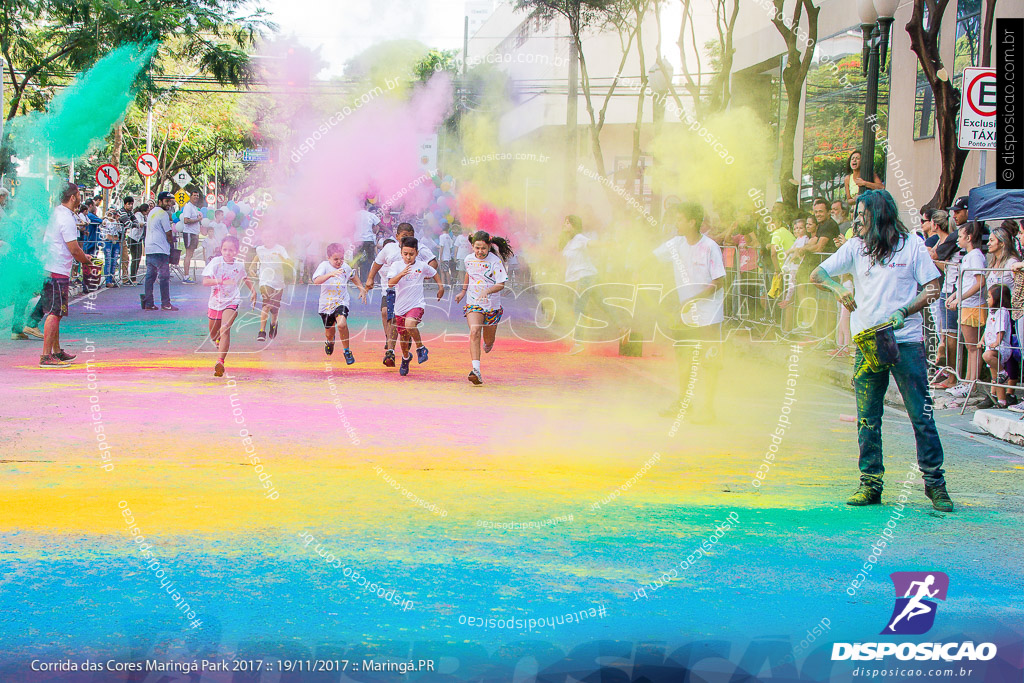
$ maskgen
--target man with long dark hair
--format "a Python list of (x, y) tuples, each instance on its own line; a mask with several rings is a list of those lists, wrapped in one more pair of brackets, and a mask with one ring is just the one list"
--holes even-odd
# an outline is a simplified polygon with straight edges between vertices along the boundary
[[(941, 275), (932, 262), (922, 241), (911, 237), (908, 230), (899, 219), (897, 207), (891, 195), (884, 189), (863, 192), (857, 199), (855, 217), (855, 236), (812, 272), (812, 281), (821, 288), (831, 291), (851, 313), (852, 334), (888, 322), (892, 324), (900, 355), (895, 364), (875, 372), (870, 370), (861, 351), (857, 351), (854, 377), (858, 415), (860, 487), (846, 503), (859, 506), (881, 503), (884, 471), (881, 442), (882, 416), (890, 372), (896, 380), (915, 433), (918, 463), (925, 482), (925, 493), (938, 511), (953, 511), (943, 475), (943, 452), (934, 421), (927, 379), (921, 310), (938, 296)], [(833, 278), (848, 273), (853, 276), (855, 295)]]

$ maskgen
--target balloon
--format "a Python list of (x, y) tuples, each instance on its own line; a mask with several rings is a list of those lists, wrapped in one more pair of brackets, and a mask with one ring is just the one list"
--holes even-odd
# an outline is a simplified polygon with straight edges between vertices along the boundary
[(237, 205), (238, 211), (241, 215), (246, 216), (251, 212), (251, 207), (246, 203), (244, 202)]
[(434, 191), (433, 195), (435, 198), (440, 197), (443, 193), (443, 191), (439, 188), (435, 188)]
[(226, 207), (228, 209), (233, 213), (237, 214), (238, 205), (232, 200), (227, 202)]
[(449, 174), (444, 176), (444, 181), (449, 183), (453, 182), (453, 176)]
[(202, 207), (200, 210), (201, 215), (205, 218), (208, 216), (209, 211), (208, 207)]
[(212, 223), (212, 221), (208, 218), (204, 217), (201, 222), (201, 226), (205, 227), (209, 227)]
[(445, 221), (449, 223), (449, 224), (453, 222), (454, 217), (453, 214), (449, 213), (445, 216)]
[(442, 192), (447, 193), (450, 189), (450, 183), (447, 181), (443, 182), (442, 182), (440, 187), (442, 191)]
[(235, 212), (229, 209), (225, 209), (223, 217), (224, 222), (228, 225), (232, 224), (236, 215)]
[(174, 222), (178, 222), (180, 220), (181, 212), (180, 210), (175, 212), (172, 215), (172, 219)]

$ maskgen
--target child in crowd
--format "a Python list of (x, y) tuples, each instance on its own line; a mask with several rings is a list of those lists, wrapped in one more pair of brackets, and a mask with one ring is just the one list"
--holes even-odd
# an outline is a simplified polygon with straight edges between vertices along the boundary
[(349, 329), (347, 323), (350, 299), (347, 283), (352, 282), (358, 287), (360, 302), (367, 303), (367, 292), (356, 272), (350, 265), (344, 262), (344, 247), (336, 242), (327, 246), (327, 260), (321, 262), (312, 275), (312, 283), (321, 286), (318, 309), (325, 328), (325, 353), (330, 356), (334, 351), (336, 327), (341, 338), (346, 364), (351, 365), (356, 361), (349, 347)]
[(230, 230), (228, 225), (224, 221), (224, 211), (221, 209), (215, 210), (214, 219), (201, 229), (206, 238), (203, 243), (204, 256), (207, 263), (219, 254), (220, 250), (220, 246), (224, 238), (230, 235)]
[(975, 220), (960, 227), (958, 233), (958, 244), (966, 253), (960, 264), (960, 290), (952, 296), (947, 296), (946, 305), (949, 310), (959, 310), (960, 331), (968, 357), (965, 381), (947, 389), (947, 393), (958, 398), (966, 397), (973, 382), (979, 378), (980, 365), (979, 334), (985, 320), (981, 294), (985, 285), (986, 257), (980, 248), (982, 240), (982, 227)]
[(429, 277), (434, 279), (438, 286), (437, 297), (439, 301), (444, 293), (444, 286), (438, 271), (422, 260), (417, 260), (420, 248), (418, 240), (414, 237), (403, 237), (401, 244), (401, 253), (402, 261), (393, 263), (388, 272), (388, 286), (395, 289), (395, 299), (394, 303), (395, 323), (403, 354), (399, 373), (403, 376), (408, 375), (411, 359), (411, 343), (415, 342), (417, 349), (417, 360), (420, 365), (428, 360), (428, 350), (423, 343), (418, 326), (421, 322), (425, 311), (424, 280)]
[(494, 237), (483, 231), (477, 231), (471, 238), (473, 251), (464, 258), (463, 265), (465, 272), (462, 287), (455, 300), (458, 304), (468, 294), (468, 302), (463, 311), (470, 328), (470, 346), (472, 369), (467, 379), (476, 386), (483, 384), (480, 365), (482, 337), (484, 353), (489, 353), (495, 344), (496, 328), (503, 314), (499, 292), (503, 289), (508, 278), (504, 263), (514, 254), (505, 238)]
[(794, 221), (794, 234), (796, 239), (793, 244), (785, 253), (785, 258), (783, 266), (783, 274), (785, 286), (785, 293), (779, 305), (785, 307), (791, 304), (796, 285), (797, 275), (802, 259), (802, 251), (808, 240), (805, 222), (802, 218)]
[[(1020, 378), (1020, 354), (1011, 342), (1011, 324), (1010, 311), (1012, 295), (1010, 289), (1005, 285), (999, 284), (988, 288), (988, 301), (989, 313), (985, 327), (983, 340), (978, 344), (978, 348), (983, 351), (983, 360), (988, 364), (993, 382), (1015, 385)], [(1007, 390), (1002, 387), (994, 387), (999, 408), (1007, 408)]]
[(268, 336), (267, 325), (269, 320), (269, 338), (273, 339), (277, 336), (279, 312), (285, 281), (285, 269), (290, 267), (289, 256), (285, 247), (275, 240), (269, 245), (261, 245), (256, 248), (256, 258), (252, 266), (258, 267), (260, 293), (262, 300), (260, 327), (257, 337), (257, 341), (265, 341)]
[(218, 346), (219, 358), (214, 369), (214, 376), (221, 377), (225, 371), (224, 363), (230, 344), (230, 329), (237, 316), (237, 310), (241, 299), (240, 284), (244, 282), (250, 290), (252, 301), (256, 300), (256, 290), (246, 273), (244, 263), (238, 257), (239, 243), (236, 237), (229, 236), (224, 238), (221, 248), (221, 255), (212, 259), (203, 270), (203, 285), (212, 287), (208, 305), (209, 333), (211, 340)]

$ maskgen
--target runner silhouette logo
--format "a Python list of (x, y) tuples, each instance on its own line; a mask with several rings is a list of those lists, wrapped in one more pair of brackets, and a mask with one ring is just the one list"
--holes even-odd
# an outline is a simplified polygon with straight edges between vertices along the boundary
[(938, 605), (937, 600), (945, 601), (949, 583), (949, 577), (943, 572), (931, 571), (929, 572), (894, 572), (889, 576), (893, 582), (896, 596), (894, 608), (885, 628), (880, 634), (921, 635), (930, 630), (933, 626)]

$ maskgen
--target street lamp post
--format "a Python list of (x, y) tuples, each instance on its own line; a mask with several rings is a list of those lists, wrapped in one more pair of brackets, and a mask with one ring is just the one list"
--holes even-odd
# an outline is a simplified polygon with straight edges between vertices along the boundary
[[(874, 127), (877, 123), (878, 85), (880, 69), (885, 62), (891, 27), (899, 0), (858, 0), (858, 8), (860, 16), (863, 38), (862, 61), (864, 72), (867, 77), (867, 86), (861, 157), (861, 176), (870, 182), (874, 180), (874, 153), (876, 136)], [(865, 176), (865, 168), (869, 169)]]

